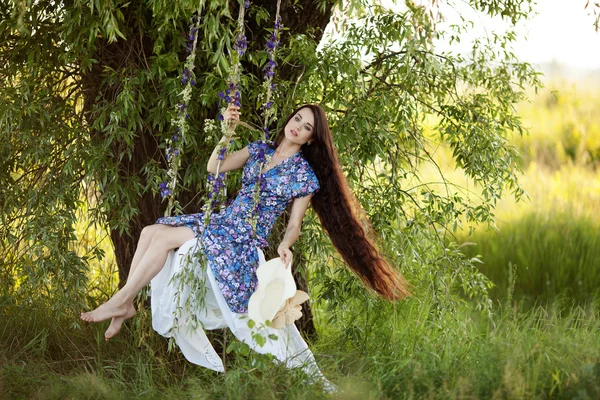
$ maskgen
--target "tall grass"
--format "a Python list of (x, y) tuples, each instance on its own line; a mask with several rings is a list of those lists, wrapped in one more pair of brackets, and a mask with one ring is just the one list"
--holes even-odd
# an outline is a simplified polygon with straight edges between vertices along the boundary
[(531, 94), (532, 101), (518, 105), (518, 111), (529, 130), (530, 134), (523, 137), (515, 137), (514, 143), (523, 155), (523, 165), (525, 166), (532, 162), (543, 164), (553, 169), (557, 169), (568, 163), (585, 166), (596, 167), (600, 164), (600, 121), (597, 110), (600, 106), (599, 82), (590, 79), (582, 82), (571, 82), (563, 80), (553, 80), (546, 83), (546, 88), (536, 96)]
[[(510, 196), (498, 201), (495, 211), (495, 230), (482, 226), (468, 226), (463, 218), (458, 218), (463, 227), (447, 239), (473, 245), (461, 247), (468, 256), (482, 255), (480, 269), (498, 286), (490, 291), (493, 298), (500, 299), (505, 296), (511, 271), (516, 273), (514, 295), (528, 304), (543, 303), (562, 293), (581, 303), (593, 297), (600, 288), (600, 201), (600, 120), (595, 112), (600, 106), (599, 85), (595, 83), (576, 85), (558, 81), (546, 83), (547, 88), (530, 102), (519, 105), (518, 110), (531, 134), (522, 137), (514, 136), (511, 141), (523, 155), (522, 164), (524, 174), (518, 178), (526, 193), (525, 199), (517, 203)], [(457, 168), (447, 148), (437, 143), (432, 132), (431, 151), (445, 178), (454, 184), (452, 190), (476, 203), (481, 199), (482, 188), (466, 178), (462, 170)], [(422, 170), (424, 182), (440, 182), (440, 172), (431, 165)], [(444, 185), (432, 183), (432, 187), (438, 187), (441, 195), (446, 189)]]
[(477, 232), (466, 240), (473, 242), (476, 246), (465, 246), (464, 251), (468, 256), (482, 255), (483, 263), (480, 268), (497, 286), (490, 291), (491, 296), (498, 299), (504, 297), (507, 291), (509, 275), (512, 265), (516, 267), (516, 275), (515, 296), (545, 303), (563, 292), (579, 302), (585, 302), (600, 291), (600, 232), (598, 223), (567, 210), (559, 210), (551, 212), (541, 210), (525, 214), (507, 223), (501, 224), (499, 232)]
[[(433, 319), (429, 303), (414, 301), (395, 305), (378, 301), (369, 307), (355, 308), (356, 313), (336, 316), (335, 323), (321, 326), (321, 340), (310, 345), (323, 372), (345, 391), (332, 398), (347, 399), (414, 399), (418, 398), (519, 399), (542, 398), (571, 399), (595, 399), (600, 397), (600, 349), (598, 335), (600, 328), (600, 300), (589, 302), (585, 307), (573, 305), (563, 297), (556, 297), (547, 308), (538, 307), (523, 311), (518, 302), (507, 301), (497, 306), (491, 317), (472, 312), (467, 306)], [(221, 374), (186, 363), (178, 352), (166, 353), (166, 342), (152, 331), (147, 320), (142, 317), (126, 327), (123, 336), (108, 344), (102, 341), (102, 323), (79, 330), (61, 327), (41, 313), (33, 315), (35, 322), (28, 322), (17, 315), (0, 317), (0, 398), (89, 399), (169, 398), (232, 399), (314, 399), (327, 398), (318, 387), (309, 385), (300, 372), (287, 370), (270, 362), (252, 364), (259, 355), (227, 355), (227, 374)]]

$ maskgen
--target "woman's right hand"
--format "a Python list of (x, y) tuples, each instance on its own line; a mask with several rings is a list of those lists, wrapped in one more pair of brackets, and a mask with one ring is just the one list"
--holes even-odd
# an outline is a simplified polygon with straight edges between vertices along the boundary
[(235, 105), (234, 103), (229, 103), (227, 108), (223, 115), (225, 121), (230, 121), (229, 126), (231, 130), (235, 129), (240, 119), (241, 112), (239, 111), (240, 107)]

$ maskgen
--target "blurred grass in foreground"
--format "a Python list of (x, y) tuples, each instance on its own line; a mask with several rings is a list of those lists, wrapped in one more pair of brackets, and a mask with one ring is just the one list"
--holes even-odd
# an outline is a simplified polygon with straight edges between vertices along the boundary
[[(468, 306), (449, 313), (441, 319), (431, 318), (431, 305), (415, 301), (396, 304), (378, 302), (368, 307), (353, 307), (359, 314), (339, 314), (335, 324), (320, 326), (321, 339), (310, 346), (324, 374), (346, 392), (332, 398), (345, 399), (411, 399), (420, 398), (519, 399), (542, 398), (567, 399), (600, 399), (600, 351), (598, 333), (600, 329), (600, 298), (582, 308), (559, 296), (546, 307), (536, 307), (526, 311), (509, 300), (498, 306), (491, 318), (472, 312)], [(128, 323), (119, 337), (105, 344), (102, 335), (108, 322), (77, 329), (64, 328), (41, 310), (24, 319), (17, 314), (0, 316), (0, 398), (15, 399), (127, 399), (131, 398), (268, 399), (316, 399), (327, 398), (318, 387), (309, 385), (301, 373), (274, 364), (253, 352), (246, 356), (234, 353), (226, 355), (226, 375), (190, 364), (177, 351), (168, 354), (166, 340), (151, 330), (149, 318), (141, 316)], [(251, 362), (256, 359), (264, 361), (256, 365)]]

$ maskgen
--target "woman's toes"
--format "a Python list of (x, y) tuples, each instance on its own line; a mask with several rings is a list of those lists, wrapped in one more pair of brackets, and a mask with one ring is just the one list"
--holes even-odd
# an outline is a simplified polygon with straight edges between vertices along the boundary
[(113, 318), (109, 327), (105, 332), (105, 340), (107, 341), (118, 334), (125, 320), (132, 318), (136, 313), (135, 307), (131, 304), (127, 309), (127, 311), (125, 315), (121, 317), (117, 317)]

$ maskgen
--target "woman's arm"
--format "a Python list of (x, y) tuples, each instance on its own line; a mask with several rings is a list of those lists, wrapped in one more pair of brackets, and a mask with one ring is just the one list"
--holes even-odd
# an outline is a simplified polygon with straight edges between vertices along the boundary
[[(224, 158), (221, 162), (219, 169), (219, 173), (233, 170), (241, 168), (244, 166), (249, 157), (249, 152), (247, 146), (242, 149), (237, 151), (230, 154), (229, 155), (225, 154)], [(215, 174), (216, 172), (218, 161), (218, 146), (216, 146), (207, 164), (207, 171), (210, 173)], [(224, 135), (219, 142), (222, 143), (227, 139)]]
[(304, 197), (297, 198), (293, 201), (290, 218), (286, 230), (284, 237), (278, 248), (278, 252), (287, 269), (292, 260), (292, 254), (289, 248), (295, 243), (299, 236), (301, 231), (302, 222), (311, 199), (312, 193)]
[[(247, 147), (244, 148), (229, 155), (225, 154), (223, 159), (220, 164), (219, 169), (219, 173), (226, 172), (237, 169), (242, 168), (250, 156)], [(239, 112), (239, 107), (234, 105), (233, 103), (229, 103), (227, 109), (223, 114), (224, 120), (229, 122), (229, 130), (233, 132), (240, 118), (241, 112)], [(218, 158), (219, 153), (217, 145), (211, 155), (207, 164), (207, 172), (214, 174), (217, 172)], [(225, 134), (218, 143), (223, 143), (227, 140)]]

